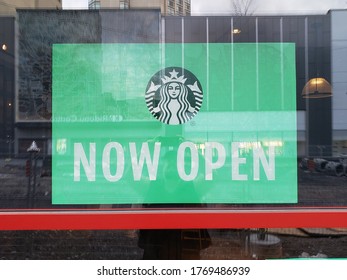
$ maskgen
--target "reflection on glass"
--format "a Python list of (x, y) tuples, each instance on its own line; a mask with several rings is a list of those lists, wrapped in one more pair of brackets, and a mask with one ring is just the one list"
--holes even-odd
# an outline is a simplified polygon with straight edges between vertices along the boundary
[[(315, 168), (297, 169), (297, 162), (311, 166), (319, 158), (343, 164), (346, 138), (344, 119), (344, 84), (339, 73), (344, 73), (341, 51), (345, 43), (344, 33), (335, 26), (340, 13), (335, 12), (330, 15), (299, 17), (163, 17), (161, 22), (158, 18), (158, 11), (42, 11), (20, 10), (18, 14), (18, 69), (17, 100), (14, 104), (7, 92), (15, 87), (9, 81), (6, 61), (10, 44), (1, 42), (2, 51), (0, 87), (6, 90), (6, 97), (0, 102), (4, 108), (16, 108), (16, 137), (7, 132), (8, 123), (2, 122), (2, 151), (9, 151), (25, 159), (27, 146), (35, 139), (41, 150), (37, 168), (46, 165), (49, 151), (61, 158), (53, 159), (53, 165), (62, 181), (74, 178), (74, 162), (79, 160), (81, 181), (85, 180), (91, 196), (98, 198), (89, 207), (99, 207), (97, 202), (101, 196), (105, 203), (119, 206), (131, 204), (141, 205), (151, 183), (151, 169), (157, 170), (157, 178), (163, 176), (159, 170), (168, 150), (182, 156), (182, 161), (172, 160), (171, 169), (179, 179), (196, 180), (199, 200), (195, 203), (242, 205), (270, 203), (290, 205), (345, 205), (342, 194), (328, 200), (317, 192), (310, 196), (314, 176), (319, 176), (318, 188), (326, 189), (325, 177), (328, 173), (311, 174)], [(191, 97), (177, 106), (172, 101), (181, 97), (184, 90), (173, 83), (167, 89), (168, 107), (160, 103), (159, 90), (153, 102), (153, 109), (158, 115), (161, 104), (169, 124), (161, 124), (148, 111), (144, 97), (152, 75), (168, 67), (188, 69), (200, 80), (199, 90), (205, 93), (199, 111)], [(314, 77), (318, 68), (322, 78), (333, 83), (336, 102), (296, 98), (295, 92), (300, 93), (309, 77)], [(121, 146), (124, 154), (124, 172), (111, 191), (98, 196), (85, 173), (94, 168), (91, 149), (95, 142), (95, 180), (106, 190), (107, 178), (118, 178), (121, 153), (117, 143)], [(43, 177), (39, 190), (44, 207), (64, 207), (51, 204), (51, 183), (48, 178)], [(299, 193), (292, 192), (292, 181), (281, 178), (282, 174), (295, 177), (298, 172)], [(297, 142), (295, 119), (298, 110), (298, 123), (304, 123), (307, 112), (310, 126), (299, 126)], [(266, 201), (267, 194), (261, 191), (269, 186), (278, 196)], [(75, 158), (75, 144), (83, 146), (83, 155)], [(1, 120), (9, 120), (14, 116), (5, 110)], [(156, 162), (155, 142), (162, 143)], [(17, 171), (25, 166), (25, 160), (14, 167)], [(273, 176), (281, 182), (277, 188), (271, 180)], [(51, 147), (51, 120), (55, 131)], [(308, 57), (309, 53), (314, 53), (312, 68)], [(123, 200), (117, 201), (115, 193), (119, 191)], [(133, 24), (135, 18), (141, 20), (141, 24)], [(194, 80), (185, 83), (194, 88)], [(104, 156), (108, 164), (100, 164)], [(330, 47), (330, 32), (334, 48)], [(179, 137), (170, 144), (171, 137)], [(18, 205), (24, 205), (18, 196)], [(306, 100), (310, 104), (306, 113)], [(314, 86), (322, 84), (318, 79)], [(78, 205), (85, 205), (82, 199)]]

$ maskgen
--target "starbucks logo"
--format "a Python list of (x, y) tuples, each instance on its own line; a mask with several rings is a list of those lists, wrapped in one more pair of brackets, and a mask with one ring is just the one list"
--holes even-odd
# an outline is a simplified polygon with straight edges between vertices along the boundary
[(203, 94), (201, 84), (194, 74), (187, 70), (180, 67), (168, 67), (157, 72), (150, 80), (147, 86), (145, 97), (146, 104), (149, 110), (154, 117), (165, 124), (173, 125), (177, 125), (185, 123), (193, 118), (199, 111), (201, 107), (203, 99)]

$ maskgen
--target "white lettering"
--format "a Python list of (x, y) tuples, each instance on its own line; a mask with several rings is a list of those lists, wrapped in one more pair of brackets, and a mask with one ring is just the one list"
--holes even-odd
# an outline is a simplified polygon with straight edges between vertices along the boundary
[(149, 150), (148, 143), (143, 143), (141, 147), (140, 156), (139, 161), (137, 155), (136, 144), (132, 141), (129, 145), (132, 165), (133, 175), (135, 181), (139, 181), (141, 179), (144, 162), (146, 162), (150, 180), (156, 180), (159, 161), (161, 143), (160, 142), (156, 142), (154, 147), (154, 151), (153, 160), (151, 158), (150, 152)]
[[(213, 170), (221, 167), (225, 164), (226, 155), (224, 146), (220, 143), (216, 142), (206, 142), (205, 145), (205, 179), (208, 180), (213, 180)], [(213, 150), (214, 148), (217, 152), (218, 156), (216, 161), (214, 163), (213, 160)]]
[[(118, 142), (109, 142), (104, 146), (102, 158), (98, 157), (98, 161), (102, 164), (102, 168), (104, 179), (110, 182), (117, 182), (123, 178), (125, 171), (126, 160), (131, 160), (134, 181), (139, 181), (144, 178), (143, 171), (146, 165), (149, 181), (157, 180), (157, 175), (160, 158), (161, 142), (155, 142), (152, 153), (147, 142), (142, 143), (140, 150), (138, 152), (135, 141), (129, 143), (130, 158), (127, 157), (126, 151), (122, 145)], [(261, 180), (261, 169), (267, 180), (272, 181), (276, 179), (275, 156), (275, 146), (270, 145), (266, 151), (261, 145), (254, 145), (248, 161), (246, 157), (242, 157), (242, 152), (244, 148), (244, 142), (233, 142), (231, 145), (231, 180), (238, 181), (245, 181), (252, 178), (255, 182)], [(199, 155), (198, 148), (195, 143), (187, 141), (180, 144), (177, 151), (176, 165), (178, 174), (181, 179), (185, 181), (191, 181), (196, 179), (201, 172), (199, 172)], [(82, 143), (74, 143), (74, 181), (81, 181), (81, 169), (83, 169), (88, 181), (96, 181), (96, 143), (89, 143), (89, 151), (84, 147)], [(221, 142), (206, 142), (204, 145), (205, 167), (205, 181), (211, 181), (222, 176), (215, 171), (223, 168), (227, 160), (226, 149)], [(174, 165), (174, 161), (169, 163)]]
[[(105, 179), (111, 182), (115, 182), (121, 179), (123, 175), (124, 171), (124, 151), (120, 143), (116, 142), (109, 142), (105, 147), (103, 151), (102, 162), (102, 166), (103, 172)], [(110, 167), (111, 159), (111, 152), (112, 148), (116, 150), (116, 172), (113, 176), (111, 173)]]
[[(199, 160), (198, 151), (194, 143), (190, 142), (184, 142), (180, 144), (180, 145), (177, 152), (177, 170), (180, 177), (182, 179), (185, 181), (191, 181), (195, 179), (198, 173), (199, 165)], [(191, 158), (191, 167), (190, 174), (187, 174), (185, 170), (185, 151), (187, 148), (190, 150)]]
[(269, 156), (268, 161), (267, 161), (264, 150), (260, 147), (254, 148), (253, 153), (253, 164), (254, 180), (260, 180), (260, 161), (261, 161), (264, 171), (268, 180), (275, 180), (275, 147), (273, 146), (269, 146), (268, 151)]
[(80, 181), (81, 166), (81, 162), (84, 169), (88, 181), (95, 181), (96, 160), (96, 144), (94, 143), (89, 143), (89, 163), (82, 144), (83, 143), (74, 143), (74, 181)]
[(240, 158), (239, 155), (239, 150), (241, 143), (239, 142), (233, 142), (232, 145), (232, 180), (238, 180), (243, 181), (248, 180), (248, 176), (244, 174), (240, 174), (239, 168), (241, 164), (246, 164), (246, 158)]

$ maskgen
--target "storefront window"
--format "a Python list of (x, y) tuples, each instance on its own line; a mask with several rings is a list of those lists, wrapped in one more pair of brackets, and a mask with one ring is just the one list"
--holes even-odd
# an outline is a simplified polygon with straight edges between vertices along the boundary
[[(0, 239), (14, 242), (16, 249), (13, 258), (67, 258), (70, 254), (64, 246), (52, 256), (27, 245), (26, 232), (13, 230), (30, 230), (31, 241), (52, 246), (51, 242), (58, 240), (79, 241), (87, 237), (91, 249), (99, 242), (109, 242), (114, 250), (82, 253), (77, 247), (72, 258), (155, 259), (239, 259), (286, 258), (314, 256), (345, 257), (346, 253), (339, 244), (345, 241), (346, 213), (347, 140), (346, 49), (347, 39), (344, 29), (346, 10), (333, 10), (325, 14), (309, 15), (265, 15), (249, 14), (244, 16), (222, 15), (191, 15), (190, 1), (168, 1), (162, 6), (133, 8), (131, 1), (120, 1), (115, 9), (103, 9), (103, 1), (89, 1), (89, 10), (18, 9), (14, 15), (1, 16), (0, 45), (0, 209), (6, 220), (13, 216), (24, 224), (0, 223)], [(14, 251), (3, 248), (0, 252), (5, 259)], [(26, 223), (21, 213), (28, 214), (33, 223)], [(302, 246), (296, 241), (304, 237), (309, 241)], [(321, 244), (315, 236), (326, 238)], [(262, 250), (263, 241), (270, 250)], [(52, 232), (56, 228), (70, 231)], [(306, 213), (314, 216), (313, 221)]]

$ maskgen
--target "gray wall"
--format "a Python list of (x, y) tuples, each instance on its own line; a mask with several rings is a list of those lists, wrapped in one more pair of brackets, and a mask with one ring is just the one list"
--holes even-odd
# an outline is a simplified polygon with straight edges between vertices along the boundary
[(347, 35), (346, 26), (347, 10), (331, 11), (332, 29), (332, 75), (333, 97), (332, 107), (333, 115), (333, 138), (336, 148), (336, 153), (347, 153)]

